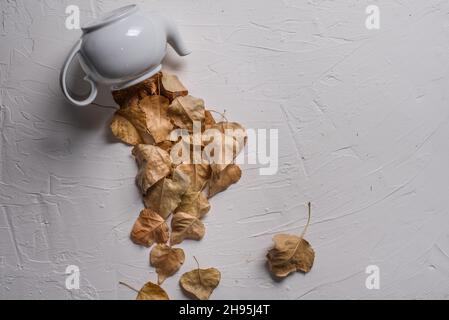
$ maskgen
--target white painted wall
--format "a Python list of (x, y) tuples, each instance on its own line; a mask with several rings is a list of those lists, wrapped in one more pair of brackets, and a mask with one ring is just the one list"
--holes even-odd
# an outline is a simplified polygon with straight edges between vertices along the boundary
[[(193, 53), (182, 60), (171, 53), (165, 68), (176, 72), (194, 95), (204, 98), (209, 107), (226, 111), (228, 117), (252, 128), (279, 128), (279, 174), (260, 177), (256, 166), (246, 166), (240, 183), (212, 199), (212, 210), (206, 219), (207, 235), (201, 242), (183, 242), (187, 257), (182, 273), (194, 267), (194, 254), (204, 267), (215, 266), (222, 271), (222, 280), (212, 298), (272, 299), (295, 299), (448, 298), (449, 294), (449, 147), (449, 109), (448, 105), (449, 57), (449, 2), (437, 0), (253, 1), (142, 1), (142, 8), (169, 14), (177, 21)], [(1, 172), (0, 177), (0, 298), (65, 299), (132, 299), (135, 293), (117, 284), (121, 279), (136, 287), (157, 277), (148, 263), (149, 250), (134, 245), (127, 236), (142, 205), (134, 180), (137, 169), (128, 147), (115, 141), (109, 132), (108, 123), (115, 110), (96, 106), (76, 108), (64, 101), (58, 85), (59, 69), (69, 49), (81, 33), (64, 29), (65, 6), (76, 3), (82, 10), (82, 23), (95, 15), (133, 1), (1, 0), (0, 7)], [(266, 271), (264, 255), (275, 232), (300, 232), (306, 220), (305, 202), (313, 201), (314, 210), (307, 238), (317, 251), (315, 265), (307, 276), (297, 273), (280, 282), (274, 282)], [(72, 263), (81, 268), (81, 289), (71, 291), (65, 290), (65, 268)], [(370, 4), (379, 5), (381, 17), (380, 31), (365, 29), (365, 7)], [(371, 264), (380, 266), (380, 290), (365, 289), (365, 267)], [(178, 286), (179, 273), (165, 282), (164, 287), (172, 298), (184, 298)], [(98, 103), (112, 105), (106, 92)]]

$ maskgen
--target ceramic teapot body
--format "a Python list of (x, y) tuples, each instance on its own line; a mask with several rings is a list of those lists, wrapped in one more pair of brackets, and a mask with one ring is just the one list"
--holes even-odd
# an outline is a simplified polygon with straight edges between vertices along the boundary
[[(184, 44), (174, 23), (166, 18), (155, 14), (142, 14), (136, 5), (130, 5), (115, 10), (105, 15), (99, 19), (82, 28), (83, 34), (70, 53), (61, 71), (60, 83), (63, 91), (68, 100), (73, 104), (83, 106), (90, 104), (95, 98), (97, 94), (97, 83), (109, 85), (113, 91), (128, 87), (150, 77), (160, 71), (162, 61), (166, 53), (166, 44), (169, 43), (179, 55), (183, 56), (190, 53)], [(83, 100), (78, 100), (69, 93), (66, 83), (67, 70), (72, 60), (77, 54), (83, 70), (86, 74), (85, 80), (89, 82), (91, 86), (90, 96)]]

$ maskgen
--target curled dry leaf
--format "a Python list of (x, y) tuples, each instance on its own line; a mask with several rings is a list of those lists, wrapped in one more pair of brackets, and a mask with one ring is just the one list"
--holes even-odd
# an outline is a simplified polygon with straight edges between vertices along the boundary
[(201, 218), (210, 211), (210, 205), (208, 199), (201, 190), (195, 192), (193, 189), (189, 188), (183, 196), (179, 205), (175, 210), (175, 212), (184, 212), (198, 218)]
[(136, 300), (169, 300), (169, 297), (167, 293), (158, 285), (151, 282), (148, 282), (140, 289), (136, 298)]
[(117, 104), (122, 107), (129, 99), (133, 98), (137, 99), (141, 99), (146, 96), (159, 94), (158, 89), (158, 82), (160, 82), (161, 73), (154, 74), (154, 76), (128, 88), (123, 89), (114, 91), (112, 93), (114, 99)]
[(131, 122), (124, 117), (118, 114), (115, 114), (111, 122), (110, 127), (113, 134), (118, 138), (127, 144), (134, 145), (138, 144), (143, 143), (143, 141), (138, 131)]
[(183, 249), (179, 248), (173, 248), (165, 244), (159, 244), (154, 246), (150, 254), (150, 264), (155, 267), (158, 275), (158, 284), (162, 284), (165, 279), (171, 276), (177, 272), (185, 260), (185, 255)]
[(176, 75), (171, 75), (164, 73), (162, 74), (161, 83), (161, 93), (171, 101), (173, 101), (176, 97), (181, 96), (186, 96), (188, 93), (188, 91), (180, 81)]
[(217, 172), (212, 172), (211, 179), (209, 183), (209, 188), (208, 192), (209, 198), (220, 192), (225, 190), (231, 185), (239, 181), (241, 177), (241, 170), (239, 166), (235, 164), (229, 164), (224, 170)]
[(218, 285), (220, 281), (221, 275), (219, 270), (215, 268), (202, 269), (198, 268), (183, 274), (180, 279), (180, 285), (184, 291), (184, 292), (193, 297), (200, 300), (207, 300)]
[(132, 153), (136, 158), (139, 168), (138, 173), (136, 178), (138, 186), (140, 187), (142, 193), (145, 195), (149, 188), (171, 173), (171, 162), (169, 154), (165, 151), (157, 146), (140, 144), (133, 147)]
[(203, 223), (196, 217), (192, 215), (188, 214), (184, 212), (178, 212), (174, 214), (171, 223), (171, 227), (172, 231), (170, 241), (171, 245), (179, 244), (185, 239), (199, 240), (203, 238), (205, 233), (205, 227)]
[(285, 277), (291, 273), (296, 271), (300, 271), (305, 273), (309, 272), (313, 265), (315, 254), (308, 241), (303, 238), (310, 221), (311, 206), (309, 202), (308, 206), (309, 212), (307, 223), (301, 235), (300, 236), (285, 234), (276, 234), (273, 239), (275, 246), (269, 250), (267, 256), (269, 269), (274, 276), (281, 278)]
[(159, 213), (159, 215), (165, 219), (167, 219), (172, 212), (176, 209), (181, 202), (183, 196), (187, 190), (190, 182), (189, 177), (178, 168), (173, 171), (171, 179), (167, 177), (158, 181), (155, 185), (150, 188), (144, 198), (145, 207), (149, 208)]
[(164, 219), (157, 213), (150, 209), (144, 209), (140, 212), (139, 216), (134, 225), (130, 236), (133, 242), (137, 244), (149, 247), (155, 242), (158, 243), (166, 243), (169, 238), (169, 229)]
[(173, 100), (168, 109), (168, 115), (176, 126), (183, 129), (187, 129), (190, 133), (193, 131), (193, 122), (203, 123), (205, 116), (204, 100), (188, 95), (186, 96), (180, 96)]

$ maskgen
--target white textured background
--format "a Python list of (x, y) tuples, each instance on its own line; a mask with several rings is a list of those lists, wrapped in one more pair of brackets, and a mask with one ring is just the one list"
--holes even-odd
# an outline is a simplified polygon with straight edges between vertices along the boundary
[[(175, 71), (194, 95), (204, 98), (208, 106), (227, 111), (227, 117), (252, 128), (279, 128), (279, 174), (272, 176), (259, 176), (257, 166), (246, 166), (240, 183), (210, 200), (213, 208), (205, 220), (208, 232), (202, 242), (184, 241), (187, 259), (179, 274), (166, 280), (164, 287), (172, 298), (184, 298), (177, 283), (180, 274), (194, 267), (194, 254), (204, 267), (215, 266), (222, 271), (222, 280), (212, 297), (253, 299), (370, 298), (449, 298), (449, 101), (449, 2), (440, 0), (330, 1), (259, 1), (140, 1), (143, 8), (171, 15), (178, 23), (193, 54), (183, 59), (171, 53), (165, 68)], [(148, 250), (135, 245), (127, 237), (142, 205), (134, 180), (137, 169), (128, 147), (113, 140), (107, 126), (114, 109), (95, 106), (80, 108), (67, 105), (58, 86), (59, 69), (68, 51), (81, 33), (64, 27), (66, 5), (80, 5), (82, 21), (132, 1), (0, 0), (1, 171), (0, 180), (0, 298), (131, 299), (135, 294), (117, 283), (122, 280), (136, 287), (157, 276), (148, 264)], [(276, 231), (300, 232), (306, 220), (305, 203), (310, 200), (315, 206), (307, 238), (316, 250), (315, 266), (307, 276), (297, 273), (280, 282), (274, 282), (266, 271), (264, 255)], [(81, 268), (81, 290), (66, 291), (64, 269), (71, 263)], [(372, 31), (365, 29), (365, 8), (369, 3), (380, 6), (381, 30)], [(365, 289), (365, 267), (371, 263), (380, 266), (381, 290)], [(112, 105), (107, 93), (98, 103)]]

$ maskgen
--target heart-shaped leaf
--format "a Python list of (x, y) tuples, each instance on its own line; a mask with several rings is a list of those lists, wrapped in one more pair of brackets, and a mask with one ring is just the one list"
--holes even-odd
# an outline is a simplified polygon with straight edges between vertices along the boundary
[(166, 278), (171, 276), (176, 273), (184, 262), (185, 258), (184, 251), (180, 248), (173, 248), (165, 244), (158, 244), (152, 248), (150, 255), (150, 264), (155, 267), (158, 275), (158, 284), (162, 284)]
[(205, 228), (203, 223), (196, 217), (192, 215), (188, 214), (184, 212), (178, 212), (173, 215), (171, 223), (172, 232), (170, 242), (172, 245), (181, 243), (185, 239), (199, 240), (203, 238), (205, 233)]
[(194, 298), (201, 300), (207, 300), (218, 285), (220, 281), (221, 274), (219, 270), (215, 268), (202, 269), (198, 268), (183, 274), (180, 279), (180, 285), (186, 294)]
[(131, 240), (137, 244), (149, 247), (155, 242), (158, 243), (167, 243), (169, 236), (169, 230), (167, 225), (164, 219), (157, 213), (150, 209), (144, 209), (140, 212), (139, 216), (134, 225), (131, 234)]
[(159, 181), (152, 187), (148, 191), (144, 198), (145, 207), (152, 209), (157, 212), (166, 220), (172, 212), (176, 209), (181, 202), (183, 196), (187, 190), (190, 182), (189, 177), (177, 168), (173, 171), (171, 179), (167, 177)]
[(136, 300), (169, 300), (169, 297), (167, 293), (158, 285), (151, 282), (147, 282), (139, 291), (137, 295)]

